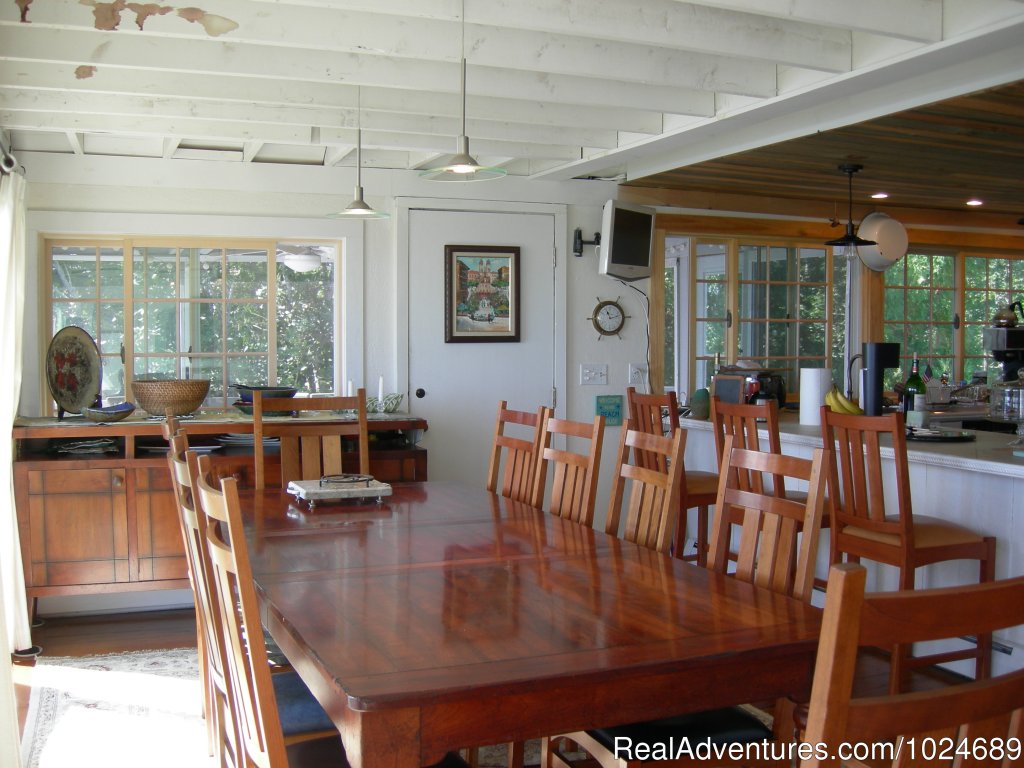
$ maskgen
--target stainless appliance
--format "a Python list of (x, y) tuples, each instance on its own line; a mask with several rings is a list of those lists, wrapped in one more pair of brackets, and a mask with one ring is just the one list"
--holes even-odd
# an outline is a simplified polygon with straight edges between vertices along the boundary
[(1016, 381), (1018, 377), (1018, 372), (1024, 364), (1024, 327), (987, 327), (983, 329), (983, 342), (985, 350), (998, 362), (1002, 364), (1004, 381)]

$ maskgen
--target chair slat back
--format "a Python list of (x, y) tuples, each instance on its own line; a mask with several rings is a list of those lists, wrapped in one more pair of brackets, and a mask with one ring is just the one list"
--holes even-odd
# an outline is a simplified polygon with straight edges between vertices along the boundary
[[(823, 405), (821, 412), (821, 423), (824, 446), (832, 450), (828, 475), (832, 519), (833, 553), (842, 540), (844, 526), (850, 525), (883, 536), (896, 536), (900, 538), (899, 549), (913, 548), (912, 513), (904, 421), (901, 413), (895, 413), (878, 416), (859, 416), (837, 413)], [(881, 455), (881, 446), (886, 436), (891, 443), (894, 455), (896, 492), (899, 518), (898, 522), (886, 521), (883, 461)]]
[[(630, 487), (623, 538), (663, 553), (668, 554), (679, 513), (679, 495), (682, 455), (685, 448), (686, 434), (685, 430), (676, 430), (672, 436), (658, 436), (631, 429), (628, 423), (621, 431), (619, 450), (616, 465), (618, 469), (613, 485), (612, 494), (606, 518), (606, 532), (618, 537), (622, 509), (627, 483)], [(659, 463), (667, 467), (665, 471), (639, 466), (639, 456), (644, 453), (661, 457)]]
[[(722, 462), (708, 564), (709, 569), (727, 573), (731, 526), (730, 522), (735, 517), (742, 519), (740, 542), (735, 574), (737, 578), (804, 600), (810, 600), (825, 496), (826, 450), (816, 448), (811, 459), (807, 459), (734, 447), (735, 437), (728, 435), (724, 438)], [(804, 502), (777, 496), (764, 489), (763, 474), (776, 475), (807, 483), (807, 497)], [(753, 488), (745, 489), (739, 485), (745, 472), (753, 479)]]
[[(550, 513), (588, 525), (592, 525), (604, 428), (604, 416), (595, 416), (593, 424), (547, 417), (542, 430), (539, 460), (537, 464), (532, 505), (542, 508), (546, 487), (548, 464), (552, 465), (552, 491), (547, 509)], [(552, 435), (562, 435), (579, 443), (582, 441), (581, 452), (577, 453), (569, 449), (558, 449), (550, 447)]]
[(229, 699), (236, 722), (238, 736), (248, 764), (263, 768), (276, 768), (288, 764), (260, 619), (259, 608), (246, 545), (237, 492), (237, 481), (233, 478), (222, 479), (220, 489), (214, 487), (209, 456), (201, 456), (199, 462), (197, 483), (201, 513), (205, 515), (207, 547), (216, 599), (216, 618), (224, 637), (226, 679)]
[[(282, 489), (292, 480), (313, 480), (329, 474), (339, 474), (343, 472), (344, 437), (357, 437), (360, 474), (370, 474), (368, 429), (365, 390), (360, 388), (355, 396), (343, 396), (296, 398), (280, 398), (264, 397), (262, 392), (253, 392), (254, 449), (255, 455), (255, 487), (260, 490), (266, 486), (264, 437), (280, 437), (281, 485)], [(355, 421), (301, 421), (302, 412), (353, 411), (356, 417)], [(265, 414), (275, 412), (295, 412), (300, 418), (270, 419)]]
[[(632, 386), (626, 389), (627, 396), (628, 418), (635, 430), (649, 434), (661, 436), (674, 434), (678, 429), (678, 408), (675, 393), (671, 391), (663, 394), (640, 394)], [(662, 472), (666, 469), (663, 463), (664, 457), (655, 452), (640, 451), (636, 459), (638, 465)], [(666, 427), (666, 413), (668, 417)]]
[[(543, 425), (550, 410), (542, 406), (535, 412), (520, 411), (507, 408), (507, 402), (503, 400), (499, 402), (486, 486), (488, 490), (517, 501), (528, 503), (532, 500)], [(506, 433), (507, 425), (512, 425), (522, 436)], [(504, 453), (504, 465), (502, 469), (502, 453)]]
[[(976, 634), (1024, 624), (1024, 578), (942, 589), (865, 594), (866, 570), (858, 564), (846, 563), (831, 567), (805, 738), (808, 743), (826, 745), (834, 755), (839, 743), (876, 745), (916, 737), (917, 762), (911, 762), (910, 743), (903, 741), (899, 759), (895, 759), (895, 747), (884, 763), (890, 766), (940, 764), (936, 759), (922, 759), (921, 749), (928, 744), (921, 736), (938, 737), (947, 736), (968, 753), (941, 763), (948, 765), (1021, 765), (1021, 759), (994, 759), (991, 746), (1024, 736), (1024, 669), (997, 677), (927, 691), (858, 698), (852, 695), (859, 646), (890, 645)], [(802, 768), (836, 764), (815, 754), (801, 763)], [(981, 745), (986, 753), (972, 751)]]
[[(732, 435), (734, 439), (734, 446), (750, 450), (766, 450), (772, 453), (781, 453), (781, 443), (779, 433), (778, 403), (774, 398), (754, 404), (724, 402), (716, 396), (711, 398), (711, 419), (714, 429), (716, 452), (720, 468), (726, 435)], [(748, 490), (752, 488), (752, 479), (747, 472), (738, 479), (740, 487)], [(782, 493), (777, 495), (785, 495), (784, 477), (774, 476), (773, 485), (774, 489), (782, 489)], [(763, 421), (767, 436), (767, 444), (763, 446), (759, 436), (759, 419)]]

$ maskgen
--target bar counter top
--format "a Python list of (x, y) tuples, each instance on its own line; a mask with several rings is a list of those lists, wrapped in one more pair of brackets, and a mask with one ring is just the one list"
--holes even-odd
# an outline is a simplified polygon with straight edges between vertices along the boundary
[[(1024, 458), (1015, 456), (1014, 449), (1008, 444), (1015, 439), (1013, 435), (993, 432), (965, 430), (975, 435), (975, 440), (968, 442), (933, 442), (907, 439), (908, 460), (912, 464), (922, 464), (1024, 479)], [(820, 426), (801, 425), (797, 414), (783, 412), (780, 416), (780, 440), (784, 446), (805, 446), (808, 450), (822, 445)], [(710, 420), (682, 418), (679, 423), (686, 430), (713, 432)], [(892, 458), (892, 448), (883, 446), (881, 455), (885, 458)], [(942, 427), (944, 431), (960, 432), (964, 430)], [(1017, 450), (1024, 450), (1023, 445)]]

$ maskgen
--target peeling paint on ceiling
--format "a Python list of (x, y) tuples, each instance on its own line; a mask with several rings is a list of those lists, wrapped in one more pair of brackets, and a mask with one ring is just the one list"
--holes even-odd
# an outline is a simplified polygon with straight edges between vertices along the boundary
[(198, 23), (202, 26), (208, 35), (215, 37), (232, 31), (238, 28), (238, 23), (225, 17), (208, 13), (200, 8), (188, 7), (177, 10), (178, 15), (189, 22)]
[(96, 29), (104, 31), (113, 31), (117, 29), (120, 22), (120, 15), (125, 6), (126, 0), (114, 0), (114, 2), (98, 2), (98, 0), (78, 0), (81, 5), (93, 7), (94, 25)]
[(33, 0), (15, 0), (15, 4), (20, 8), (20, 21), (23, 23), (29, 23), (27, 17), (29, 7)]
[(96, 66), (90, 65), (80, 65), (75, 70), (76, 79), (87, 79), (93, 77), (97, 70)]
[(156, 3), (127, 3), (127, 8), (136, 14), (136, 24), (141, 32), (148, 17), (156, 15), (160, 16), (168, 14), (175, 9), (171, 6), (162, 6)]
[[(95, 28), (102, 31), (116, 31), (121, 21), (121, 13), (127, 9), (135, 14), (135, 23), (140, 31), (144, 30), (145, 23), (150, 17), (166, 15), (175, 11), (175, 7), (153, 3), (126, 2), (128, 0), (113, 0), (113, 2), (101, 2), (97, 0), (79, 0), (80, 4), (92, 8)], [(211, 14), (200, 8), (194, 7), (177, 8), (177, 16), (191, 23), (198, 23), (210, 37), (216, 37), (237, 29), (239, 24), (233, 20), (216, 14)], [(22, 11), (22, 21), (27, 21), (27, 12), (32, 0), (16, 0)]]

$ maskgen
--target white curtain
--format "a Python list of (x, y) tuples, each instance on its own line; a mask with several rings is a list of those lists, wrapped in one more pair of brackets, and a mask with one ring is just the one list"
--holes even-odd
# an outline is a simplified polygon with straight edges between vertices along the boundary
[(25, 278), (25, 178), (16, 172), (0, 176), (0, 364), (4, 373), (0, 379), (0, 591), (0, 604), (3, 608), (3, 620), (0, 625), (6, 625), (6, 642), (12, 650), (24, 649), (32, 646), (25, 591), (22, 561), (14, 503), (11, 434), (18, 408), (22, 375), (22, 345)]
[(9, 375), (0, 377), (0, 506), (0, 764), (17, 768), (22, 764), (18, 747), (20, 739), (11, 665), (5, 662), (13, 650), (28, 648), (31, 644), (16, 514), (14, 509), (11, 431), (18, 406), (21, 384), (22, 348), (22, 327), (25, 281), (25, 178), (16, 172), (0, 176), (0, 363)]

